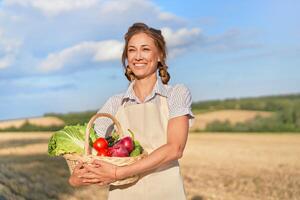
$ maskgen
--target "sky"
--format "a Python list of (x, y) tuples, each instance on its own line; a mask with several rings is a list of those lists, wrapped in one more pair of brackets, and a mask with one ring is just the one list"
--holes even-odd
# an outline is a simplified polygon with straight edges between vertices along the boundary
[(186, 85), (191, 91), (194, 102), (206, 100), (300, 93), (300, 11), (300, 1), (258, 0), (246, 1), (230, 0), (226, 1), (216, 0), (204, 1), (154, 0), (40, 0), (0, 0), (0, 120), (40, 116), (50, 112), (61, 113), (98, 110), (110, 96), (125, 91), (128, 85), (121, 63), (121, 54), (124, 43), (123, 37), (129, 27), (135, 22), (143, 22), (154, 28), (161, 29), (167, 43), (168, 53), (167, 63), (171, 76), (170, 85), (181, 83)]

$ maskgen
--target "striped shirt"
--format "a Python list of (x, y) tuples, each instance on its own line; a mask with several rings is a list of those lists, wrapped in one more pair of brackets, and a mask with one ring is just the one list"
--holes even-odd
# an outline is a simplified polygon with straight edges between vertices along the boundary
[[(169, 110), (169, 119), (180, 116), (187, 115), (189, 118), (189, 127), (191, 127), (194, 120), (194, 116), (191, 110), (192, 98), (191, 94), (189, 90), (185, 85), (181, 84), (177, 84), (173, 86), (163, 84), (160, 78), (158, 78), (152, 91), (146, 98), (144, 102), (149, 102), (159, 104), (160, 102), (158, 94), (162, 96), (167, 97), (167, 99)], [(103, 106), (97, 113), (108, 113), (114, 116), (120, 106), (124, 103), (126, 103), (126, 107), (128, 105), (138, 104), (142, 103), (136, 96), (134, 92), (133, 87), (135, 81), (132, 81), (129, 86), (125, 93), (118, 94), (113, 96), (109, 98)], [(102, 137), (109, 135), (113, 129), (113, 124), (111, 119), (105, 118), (99, 118), (93, 123), (95, 124), (94, 128), (97, 134)]]

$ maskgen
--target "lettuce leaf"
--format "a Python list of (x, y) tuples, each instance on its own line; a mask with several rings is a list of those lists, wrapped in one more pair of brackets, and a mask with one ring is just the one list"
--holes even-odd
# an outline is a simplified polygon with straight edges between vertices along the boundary
[[(83, 154), (84, 152), (84, 148), (85, 132), (87, 124), (84, 125), (66, 126), (61, 130), (54, 132), (54, 133), (51, 137), (48, 144), (48, 155), (53, 156), (59, 156), (64, 154), (71, 153)], [(90, 145), (91, 147), (93, 143), (97, 138), (95, 132), (92, 128), (91, 130), (90, 135)], [(92, 154), (96, 153), (94, 149), (92, 147)]]

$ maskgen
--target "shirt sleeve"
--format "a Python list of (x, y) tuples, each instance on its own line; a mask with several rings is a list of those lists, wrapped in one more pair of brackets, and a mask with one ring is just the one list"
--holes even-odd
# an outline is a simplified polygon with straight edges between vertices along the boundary
[(187, 115), (189, 119), (189, 127), (191, 127), (193, 125), (194, 121), (194, 116), (191, 109), (192, 101), (192, 96), (190, 91), (185, 85), (181, 84), (176, 84), (178, 85), (175, 85), (171, 93), (169, 101), (169, 119), (174, 118), (180, 116)]
[[(110, 119), (106, 117), (100, 117), (96, 119), (94, 123), (94, 129), (96, 133), (99, 137), (105, 137), (109, 135), (110, 135), (114, 128), (113, 121)], [(118, 105), (120, 102), (120, 98), (117, 97), (119, 96), (112, 96), (114, 97), (110, 97), (102, 107), (96, 112), (99, 113), (108, 113), (114, 116), (115, 116), (116, 113), (119, 106)]]

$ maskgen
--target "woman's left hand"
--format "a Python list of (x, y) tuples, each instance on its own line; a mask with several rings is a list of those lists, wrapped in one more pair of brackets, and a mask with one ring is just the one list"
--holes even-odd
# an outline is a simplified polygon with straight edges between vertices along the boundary
[(117, 166), (106, 162), (97, 160), (93, 160), (92, 164), (86, 165), (85, 164), (85, 168), (88, 172), (83, 175), (82, 178), (93, 179), (97, 179), (101, 181), (101, 185), (106, 185), (115, 181), (116, 181), (116, 174)]

